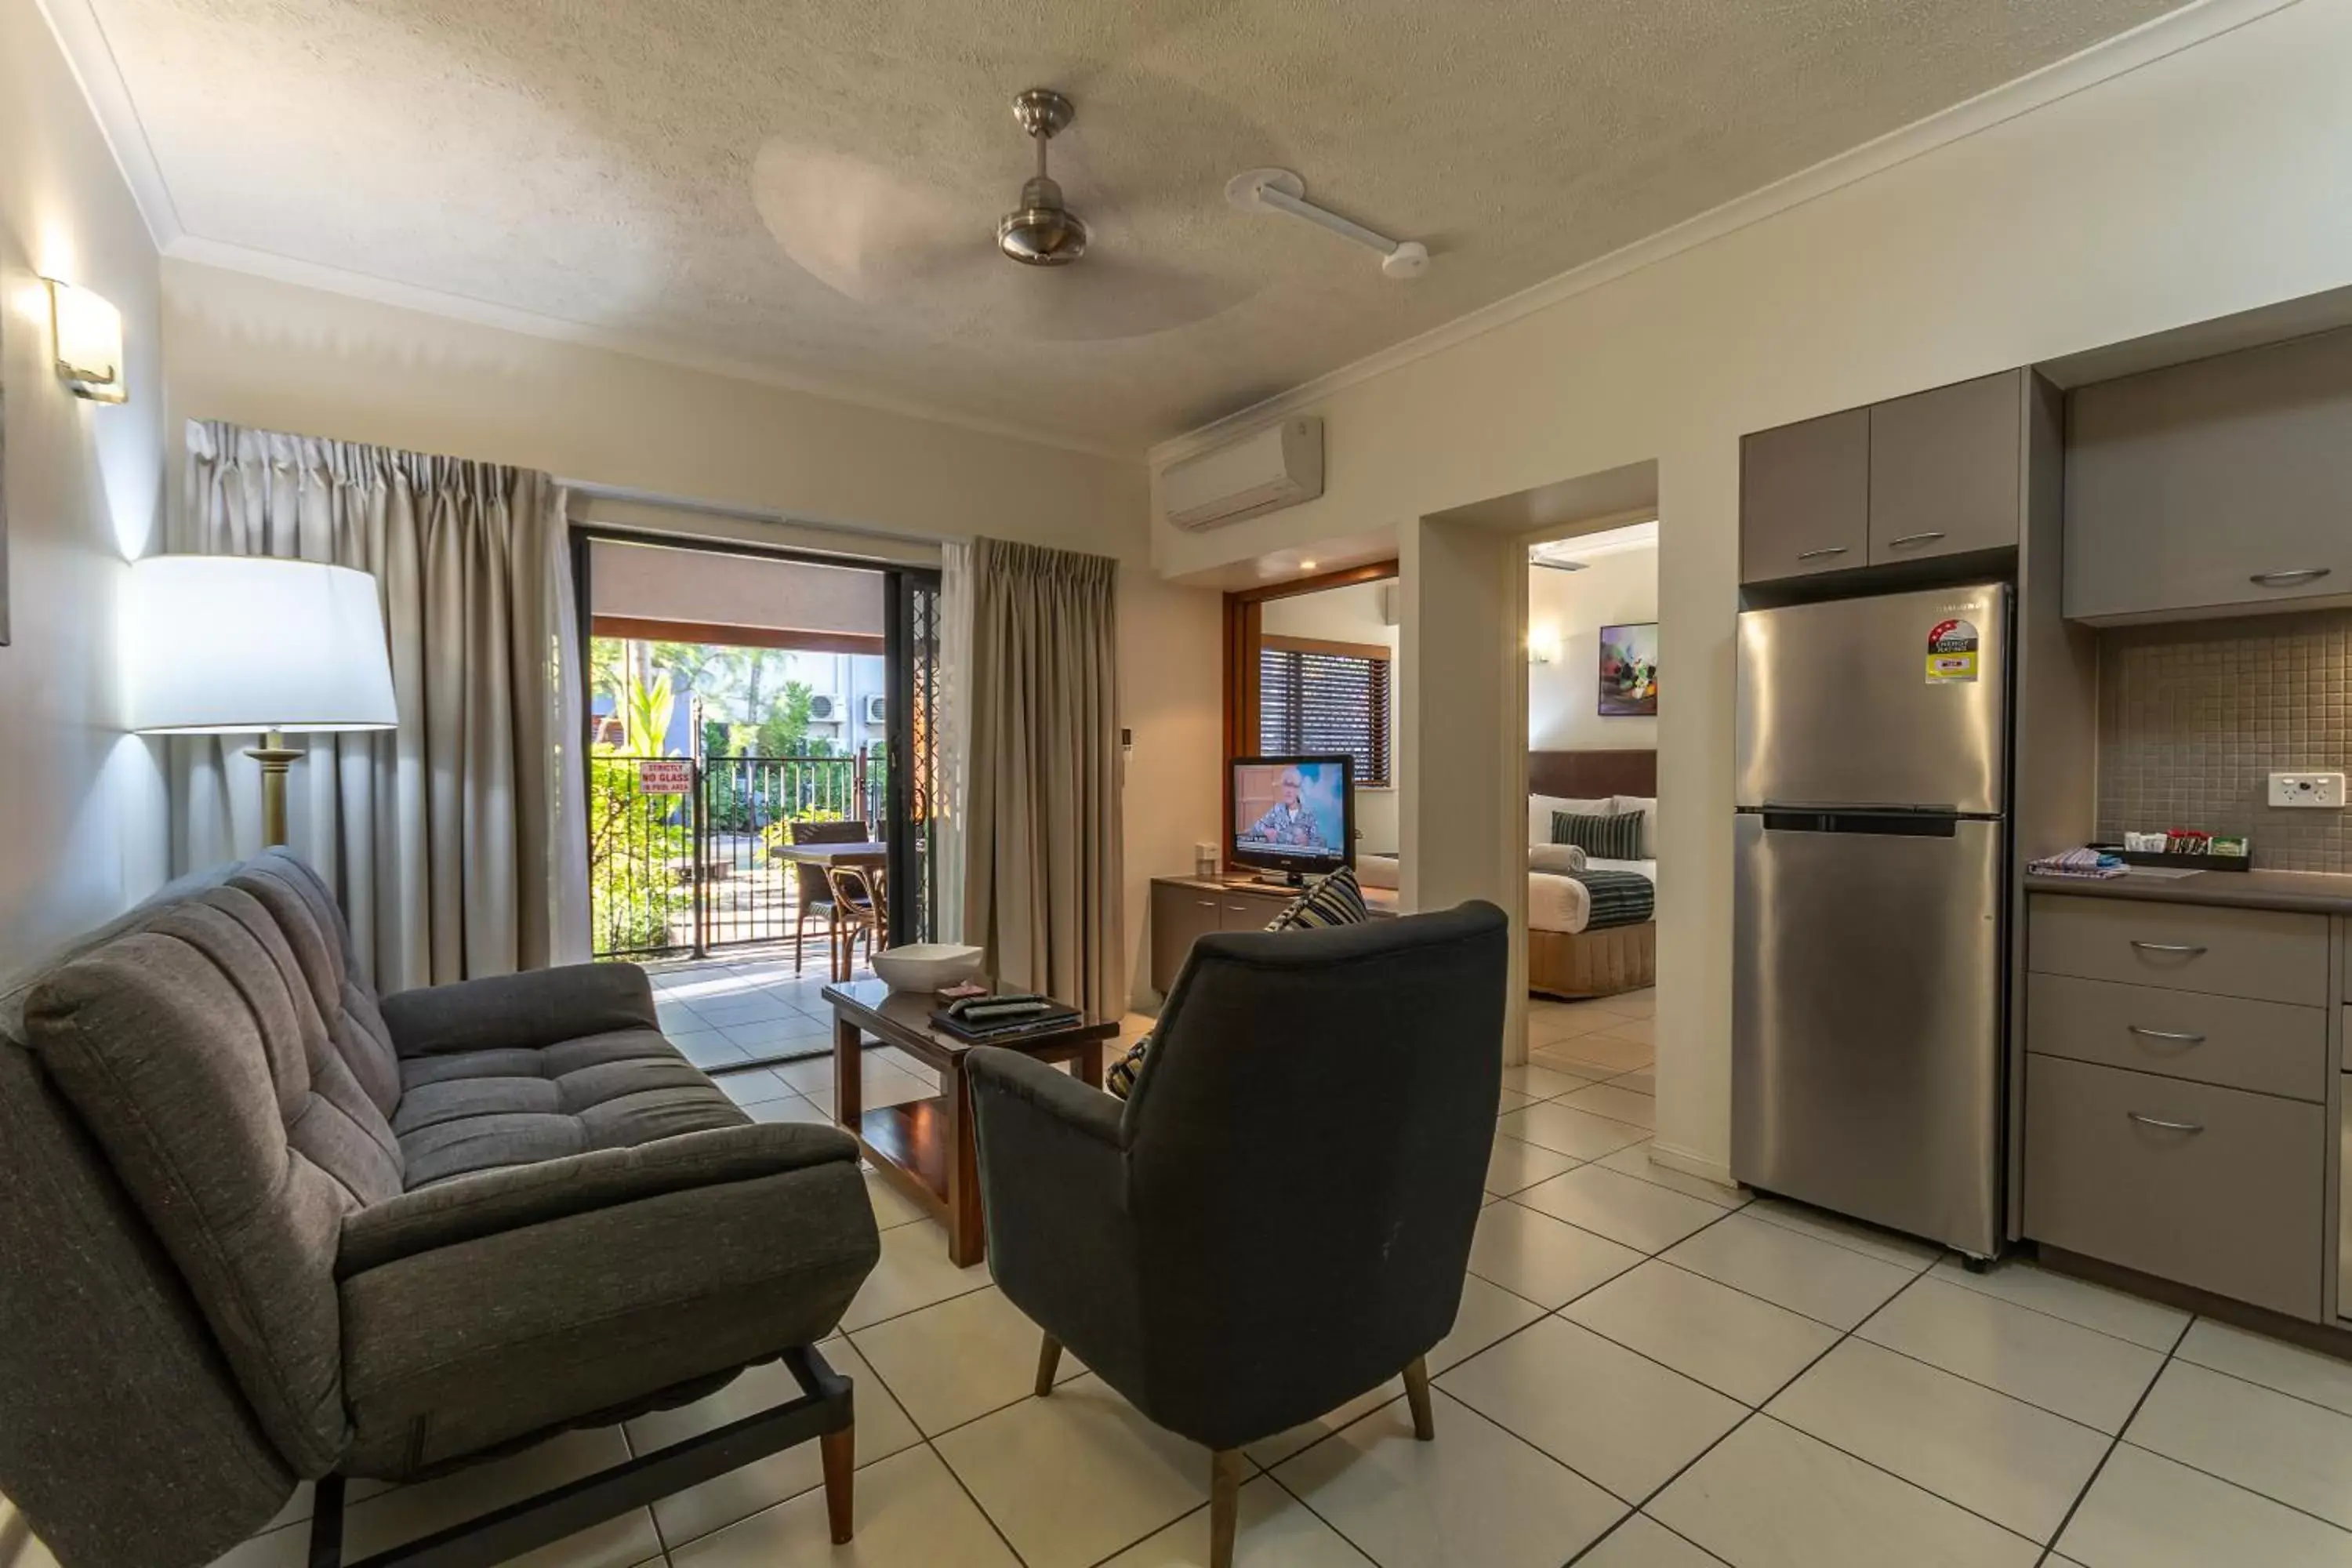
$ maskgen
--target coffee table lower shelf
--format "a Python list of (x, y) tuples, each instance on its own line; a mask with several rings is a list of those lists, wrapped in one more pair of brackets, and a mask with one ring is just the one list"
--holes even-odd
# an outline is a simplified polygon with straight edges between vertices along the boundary
[(886, 1180), (944, 1220), (949, 1211), (949, 1171), (952, 1152), (950, 1136), (950, 1121), (947, 1098), (940, 1096), (865, 1110), (854, 1132), (866, 1159)]

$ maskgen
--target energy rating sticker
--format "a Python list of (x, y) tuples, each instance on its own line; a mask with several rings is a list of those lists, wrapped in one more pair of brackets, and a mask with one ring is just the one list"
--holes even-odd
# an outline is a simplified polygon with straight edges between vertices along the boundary
[(1973, 683), (1979, 679), (1979, 634), (1977, 626), (1968, 620), (1948, 619), (1937, 623), (1928, 633), (1926, 659), (1926, 679), (1928, 684)]

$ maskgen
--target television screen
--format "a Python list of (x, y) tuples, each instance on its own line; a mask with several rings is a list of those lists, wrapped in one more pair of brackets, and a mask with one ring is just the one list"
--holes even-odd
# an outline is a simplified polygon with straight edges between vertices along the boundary
[(1351, 863), (1349, 799), (1351, 759), (1346, 755), (1244, 758), (1232, 763), (1235, 861), (1255, 867), (1304, 870), (1334, 868)]

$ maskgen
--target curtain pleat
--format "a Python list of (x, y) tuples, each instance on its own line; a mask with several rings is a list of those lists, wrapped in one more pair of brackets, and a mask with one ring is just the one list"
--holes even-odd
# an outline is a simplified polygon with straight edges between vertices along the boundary
[(965, 940), (983, 944), (1001, 984), (1044, 991), (1108, 1017), (1124, 1012), (1125, 995), (1120, 789), (1116, 646), (1116, 563), (1106, 558), (981, 538), (973, 543)]
[[(579, 750), (577, 634), (562, 491), (543, 473), (207, 422), (188, 426), (187, 494), (173, 547), (188, 552), (278, 555), (356, 567), (375, 576), (384, 612), (399, 724), (389, 732), (298, 736), (305, 755), (289, 789), (289, 842), (335, 887), (369, 977), (383, 991), (582, 960), (588, 954), (583, 793)], [(185, 871), (247, 854), (258, 845), (258, 777), (237, 736), (173, 740), (173, 861)]]

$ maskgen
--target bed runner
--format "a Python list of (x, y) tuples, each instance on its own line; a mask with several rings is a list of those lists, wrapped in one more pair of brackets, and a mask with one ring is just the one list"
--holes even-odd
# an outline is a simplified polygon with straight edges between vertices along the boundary
[(1637, 872), (1590, 869), (1568, 873), (1589, 890), (1589, 912), (1584, 930), (1590, 931), (1641, 923), (1652, 920), (1654, 910), (1654, 885), (1650, 879)]

